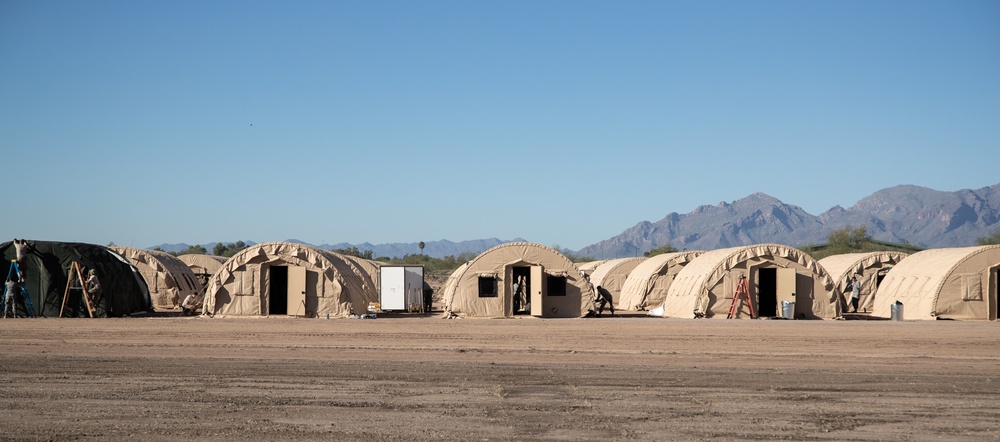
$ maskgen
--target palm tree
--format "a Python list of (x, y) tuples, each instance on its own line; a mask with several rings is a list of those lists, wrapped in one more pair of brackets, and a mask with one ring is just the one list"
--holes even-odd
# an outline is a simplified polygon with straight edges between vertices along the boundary
[(418, 246), (420, 250), (420, 254), (422, 255), (422, 250), (424, 249), (425, 245), (426, 244), (422, 241), (421, 240), (418, 244)]

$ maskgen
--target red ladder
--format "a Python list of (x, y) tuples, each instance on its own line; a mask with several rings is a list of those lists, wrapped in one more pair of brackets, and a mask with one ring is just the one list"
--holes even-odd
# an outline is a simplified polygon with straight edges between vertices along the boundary
[(751, 320), (757, 317), (756, 316), (753, 303), (750, 297), (747, 285), (747, 280), (745, 275), (741, 275), (737, 286), (734, 293), (730, 309), (729, 310), (727, 318), (731, 319), (735, 318), (738, 314), (742, 307), (741, 306), (738, 310), (737, 305), (743, 297), (745, 297), (747, 306), (749, 307)]

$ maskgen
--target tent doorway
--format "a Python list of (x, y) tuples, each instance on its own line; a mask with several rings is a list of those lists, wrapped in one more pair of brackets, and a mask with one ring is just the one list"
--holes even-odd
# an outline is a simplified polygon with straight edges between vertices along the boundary
[(268, 271), (269, 275), (268, 292), (269, 296), (268, 305), (268, 315), (286, 315), (305, 316), (305, 291), (306, 271), (305, 267), (297, 266), (269, 266)]
[(533, 286), (531, 279), (531, 267), (527, 266), (518, 266), (512, 268), (512, 275), (513, 279), (512, 288), (516, 284), (520, 284), (517, 292), (512, 293), (513, 303), (513, 312), (515, 315), (522, 314), (526, 314), (530, 313), (530, 302), (529, 302), (531, 290)]
[(761, 317), (772, 317), (776, 316), (777, 306), (777, 268), (759, 268), (757, 271), (757, 299), (758, 307), (757, 314)]
[(1000, 288), (997, 287), (1000, 285), (1000, 267), (995, 267), (990, 269), (989, 286), (989, 291), (987, 299), (993, 302), (992, 317), (993, 320), (1000, 319)]
[(270, 266), (268, 269), (269, 275), (268, 294), (269, 292), (268, 315), (286, 315), (288, 311), (287, 308), (288, 267), (282, 266)]

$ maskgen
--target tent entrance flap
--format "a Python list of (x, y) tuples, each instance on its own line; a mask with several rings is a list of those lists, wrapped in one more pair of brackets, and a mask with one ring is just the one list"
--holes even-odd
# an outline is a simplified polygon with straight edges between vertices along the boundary
[(287, 289), (286, 293), (287, 303), (287, 314), (295, 316), (306, 316), (306, 268), (301, 266), (289, 266), (287, 269)]
[(545, 297), (546, 285), (544, 280), (545, 274), (542, 266), (532, 266), (530, 269), (530, 286), (532, 287), (530, 303), (530, 311), (532, 316), (544, 316), (545, 308), (544, 301)]
[(781, 307), (783, 301), (796, 302), (796, 284), (797, 272), (792, 268), (776, 268), (776, 316), (781, 316)]
[(756, 283), (756, 289), (758, 309), (757, 312), (759, 317), (773, 317), (778, 315), (777, 286), (778, 288), (778, 273), (776, 268), (759, 268), (755, 270), (757, 274)]
[(288, 275), (289, 277), (288, 267), (284, 266), (268, 266), (268, 273), (269, 278), (268, 289), (268, 315), (286, 315), (289, 313), (288, 306), (288, 287)]

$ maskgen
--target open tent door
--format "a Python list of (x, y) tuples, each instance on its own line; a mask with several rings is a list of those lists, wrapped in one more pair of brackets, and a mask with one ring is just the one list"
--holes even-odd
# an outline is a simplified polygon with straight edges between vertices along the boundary
[(306, 312), (305, 306), (306, 300), (306, 268), (301, 266), (288, 266), (287, 297), (287, 314), (291, 316), (305, 316)]
[(530, 281), (529, 285), (531, 290), (530, 296), (531, 316), (543, 316), (544, 308), (544, 300), (546, 288), (544, 270), (542, 266), (531, 266)]
[(776, 316), (781, 316), (782, 301), (787, 301), (796, 302), (796, 283), (797, 273), (795, 269), (791, 268), (777, 268), (776, 296), (777, 306)]
[(1000, 289), (998, 289), (998, 284), (1000, 284), (1000, 267), (993, 267), (989, 269), (988, 294), (986, 298), (988, 302), (988, 320), (995, 320), (1000, 319)]

